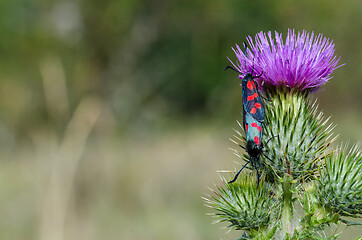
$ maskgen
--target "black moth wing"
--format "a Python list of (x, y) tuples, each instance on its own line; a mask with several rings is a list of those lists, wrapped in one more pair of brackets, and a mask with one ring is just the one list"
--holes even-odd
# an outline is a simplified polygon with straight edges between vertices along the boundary
[(263, 122), (265, 118), (265, 111), (264, 106), (263, 104), (255, 83), (252, 77), (247, 76), (243, 79), (242, 86), (242, 95), (243, 109), (248, 113), (256, 120), (260, 122)]

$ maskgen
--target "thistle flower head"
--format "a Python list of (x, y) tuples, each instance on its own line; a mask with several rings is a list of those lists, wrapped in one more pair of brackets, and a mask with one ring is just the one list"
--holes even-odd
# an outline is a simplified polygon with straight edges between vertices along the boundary
[(237, 44), (234, 50), (239, 62), (235, 64), (229, 59), (232, 63), (242, 74), (238, 78), (243, 78), (245, 74), (253, 72), (253, 75), (263, 75), (257, 79), (262, 90), (273, 89), (283, 87), (289, 89), (296, 89), (300, 91), (308, 91), (315, 90), (332, 78), (331, 72), (342, 65), (337, 65), (340, 59), (334, 56), (334, 43), (320, 34), (316, 36), (313, 32), (310, 34), (305, 31), (296, 33), (294, 30), (289, 29), (285, 42), (283, 40), (282, 35), (275, 31), (275, 39), (270, 31), (266, 34), (262, 31), (255, 36), (255, 43), (252, 37), (248, 36), (247, 40), (250, 47), (245, 54)]

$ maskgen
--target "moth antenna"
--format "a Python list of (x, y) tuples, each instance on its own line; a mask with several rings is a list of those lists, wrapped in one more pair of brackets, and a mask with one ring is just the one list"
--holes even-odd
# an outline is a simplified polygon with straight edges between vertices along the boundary
[(227, 66), (224, 70), (225, 71), (228, 69), (232, 69), (232, 70), (241, 74), (243, 74), (243, 73), (231, 66)]

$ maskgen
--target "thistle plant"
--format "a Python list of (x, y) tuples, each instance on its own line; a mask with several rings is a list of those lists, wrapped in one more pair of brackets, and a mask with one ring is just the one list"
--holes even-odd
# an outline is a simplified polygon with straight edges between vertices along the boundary
[[(237, 58), (236, 62), (230, 61), (235, 69), (240, 72), (239, 78), (243, 79), (248, 72), (260, 77), (255, 79), (259, 94), (264, 94), (265, 119), (262, 133), (263, 143), (260, 158), (254, 160), (253, 164), (243, 171), (235, 182), (228, 184), (226, 179), (233, 178), (231, 174), (221, 177), (223, 183), (215, 189), (205, 200), (208, 206), (214, 209), (213, 215), (221, 222), (229, 222), (229, 228), (242, 231), (239, 239), (338, 239), (338, 232), (326, 237), (325, 227), (334, 224), (358, 225), (362, 214), (362, 160), (360, 146), (356, 145), (349, 152), (347, 147), (334, 147), (330, 145), (336, 138), (332, 132), (334, 127), (318, 108), (316, 101), (312, 101), (310, 96), (332, 78), (331, 73), (342, 65), (338, 65), (340, 59), (335, 56), (333, 42), (319, 34), (303, 32), (299, 33), (289, 29), (284, 43), (282, 34), (275, 32), (274, 38), (271, 32), (257, 34), (254, 40), (250, 35), (247, 39), (249, 47), (245, 52), (237, 45), (233, 49)], [(237, 146), (233, 151), (243, 162), (248, 162), (251, 158), (245, 150), (245, 130), (240, 123), (241, 128), (236, 130), (236, 134), (232, 140)], [(255, 172), (256, 167), (262, 173), (261, 182), (256, 181)]]

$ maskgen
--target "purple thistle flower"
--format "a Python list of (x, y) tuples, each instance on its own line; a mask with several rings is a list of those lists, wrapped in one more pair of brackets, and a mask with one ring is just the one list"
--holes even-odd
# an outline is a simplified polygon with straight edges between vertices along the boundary
[(239, 78), (243, 78), (245, 74), (253, 72), (253, 75), (263, 75), (256, 79), (262, 89), (274, 89), (284, 86), (290, 89), (309, 90), (315, 90), (333, 77), (329, 74), (342, 65), (337, 66), (340, 59), (334, 56), (334, 43), (320, 34), (316, 37), (313, 32), (310, 34), (303, 30), (302, 35), (299, 31), (296, 35), (294, 30), (288, 29), (287, 37), (284, 44), (281, 34), (275, 32), (275, 40), (270, 31), (266, 34), (262, 32), (258, 33), (255, 37), (255, 44), (249, 35), (247, 39), (249, 47), (246, 55), (236, 43), (236, 49), (232, 48), (239, 61), (236, 65), (228, 58), (235, 68), (242, 73)]

